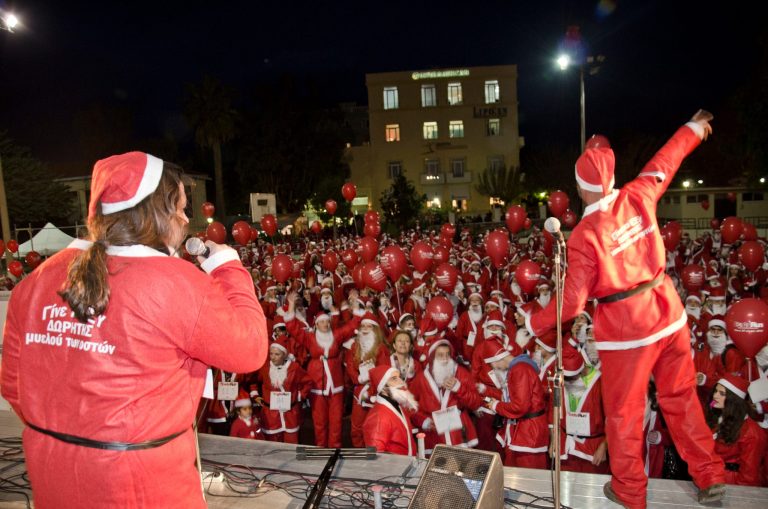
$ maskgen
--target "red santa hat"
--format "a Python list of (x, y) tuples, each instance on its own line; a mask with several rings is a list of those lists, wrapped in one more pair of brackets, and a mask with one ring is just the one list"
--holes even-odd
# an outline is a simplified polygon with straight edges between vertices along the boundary
[(371, 386), (375, 389), (375, 394), (369, 398), (371, 402), (376, 402), (376, 395), (380, 394), (383, 391), (391, 377), (400, 373), (398, 369), (385, 364), (383, 364), (372, 368), (369, 372), (369, 378)]
[(331, 294), (332, 296), (333, 292), (332, 288), (325, 286), (320, 288), (320, 294), (326, 294), (324, 293)]
[(330, 315), (329, 315), (325, 313), (320, 313), (314, 316), (314, 323), (316, 326), (318, 322), (322, 320), (326, 320), (330, 321), (331, 319)]
[(155, 191), (159, 184), (163, 169), (163, 160), (142, 152), (129, 152), (97, 161), (93, 169), (88, 217), (92, 220), (100, 203), (102, 214), (110, 214), (132, 208)]
[(482, 327), (486, 328), (492, 325), (496, 325), (502, 327), (502, 329), (506, 329), (506, 325), (504, 322), (503, 317), (501, 313), (498, 309), (496, 309), (489, 312), (487, 319)]
[(557, 339), (557, 334), (556, 329), (552, 329), (538, 337), (535, 338), (535, 343), (548, 352), (553, 353), (557, 351), (556, 345)]
[(274, 320), (272, 328), (274, 332), (274, 330), (280, 327), (282, 328), (286, 328), (286, 324), (283, 318), (281, 317), (276, 317)]
[(426, 282), (424, 281), (420, 278), (414, 278), (410, 292), (414, 292), (418, 290), (426, 288)]
[(746, 379), (740, 376), (729, 373), (726, 373), (723, 377), (719, 379), (717, 383), (721, 385), (735, 394), (742, 399), (746, 399), (750, 383)]
[(726, 322), (723, 315), (712, 315), (707, 324), (708, 329), (715, 326), (721, 327), (723, 330), (727, 330)]
[(249, 395), (242, 387), (239, 391), (238, 396), (234, 403), (235, 408), (247, 407), (253, 405)]
[(694, 293), (690, 294), (685, 298), (685, 303), (689, 302), (687, 301), (690, 300), (696, 300), (700, 305), (702, 301), (699, 295)]
[(284, 335), (280, 335), (272, 341), (269, 347), (270, 349), (274, 348), (283, 352), (287, 355), (290, 354), (288, 341), (288, 337)]
[(424, 317), (421, 322), (419, 331), (421, 336), (428, 337), (432, 336), (437, 335), (439, 331), (437, 326), (431, 318)]
[(370, 312), (366, 312), (363, 316), (360, 323), (364, 325), (369, 325), (379, 327), (380, 325), (375, 316)]
[(725, 287), (721, 286), (711, 286), (708, 293), (708, 299), (725, 299)]
[(615, 183), (614, 175), (615, 159), (613, 151), (609, 148), (599, 147), (586, 149), (578, 159), (575, 166), (575, 177), (579, 187), (587, 191), (596, 192), (605, 195), (609, 194), (613, 188)]
[(480, 346), (480, 354), (485, 363), (489, 364), (502, 359), (512, 354), (497, 342), (495, 341), (484, 341)]
[(415, 321), (415, 317), (412, 314), (408, 313), (403, 313), (398, 321), (398, 325), (402, 327), (405, 321), (409, 319), (411, 319)]
[(438, 340), (433, 343), (429, 346), (428, 352), (428, 356), (430, 365), (434, 359), (434, 355), (437, 348), (441, 346), (445, 346), (449, 347), (451, 353), (450, 354), (453, 359), (454, 355), (454, 351), (453, 346), (449, 340), (443, 338), (443, 339)]
[(570, 345), (568, 344), (563, 346), (563, 372), (564, 376), (571, 377), (576, 376), (580, 373), (584, 366), (584, 359), (577, 349)]
[(468, 297), (468, 300), (474, 297), (476, 297), (480, 299), (480, 300), (482, 304), (483, 298), (483, 294), (476, 290), (472, 290), (472, 291)]

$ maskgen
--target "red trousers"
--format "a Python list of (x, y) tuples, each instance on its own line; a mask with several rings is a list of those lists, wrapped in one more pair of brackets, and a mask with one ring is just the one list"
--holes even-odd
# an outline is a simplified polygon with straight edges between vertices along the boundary
[(269, 434), (265, 434), (266, 439), (269, 441), (285, 443), (294, 444), (298, 444), (298, 432), (287, 433), (285, 432), (279, 432), (281, 433)]
[(623, 350), (600, 350), (602, 378), (602, 390), (613, 490), (622, 502), (632, 509), (646, 507), (647, 478), (644, 472), (644, 446), (643, 419), (649, 379), (653, 374), (657, 390), (657, 398), (672, 438), (680, 455), (688, 464), (689, 472), (697, 486), (702, 489), (724, 481), (724, 463), (715, 452), (712, 434), (705, 422), (703, 413), (696, 391), (694, 368), (690, 353), (690, 337), (687, 325), (678, 331), (652, 344), (639, 348)]
[(342, 421), (344, 401), (344, 392), (327, 396), (312, 393), (310, 401), (311, 406), (316, 446), (321, 447), (342, 448)]
[(513, 467), (539, 469), (548, 469), (548, 456), (546, 452), (536, 453), (530, 453), (515, 451), (506, 448), (504, 454), (503, 465), (509, 467)]
[(365, 447), (365, 443), (363, 435), (363, 425), (367, 416), (369, 409), (360, 405), (357, 401), (353, 401), (351, 416), (351, 438), (352, 446), (356, 448), (361, 448)]

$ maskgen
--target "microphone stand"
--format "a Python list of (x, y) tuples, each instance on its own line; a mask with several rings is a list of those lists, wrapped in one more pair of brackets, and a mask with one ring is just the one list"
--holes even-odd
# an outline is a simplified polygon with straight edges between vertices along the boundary
[(557, 364), (554, 376), (550, 379), (553, 383), (553, 434), (554, 472), (553, 487), (554, 509), (560, 509), (561, 502), (560, 478), (561, 474), (561, 428), (564, 379), (562, 341), (562, 317), (563, 291), (567, 261), (564, 238), (556, 240), (556, 248), (554, 256), (556, 301), (557, 351)]

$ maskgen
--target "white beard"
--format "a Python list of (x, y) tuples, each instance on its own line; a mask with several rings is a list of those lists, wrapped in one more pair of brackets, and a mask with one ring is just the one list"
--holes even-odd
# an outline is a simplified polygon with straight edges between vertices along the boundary
[(373, 332), (366, 332), (368, 333), (359, 332), (358, 335), (359, 343), (361, 351), (361, 357), (365, 357), (371, 350), (375, 346), (376, 337)]
[(544, 308), (548, 305), (551, 299), (551, 294), (549, 295), (543, 295), (539, 296), (537, 300), (538, 300), (539, 304)]
[(718, 303), (718, 304), (711, 303), (713, 304), (710, 304), (710, 308), (712, 312), (713, 315), (724, 315), (726, 312), (726, 306), (723, 302), (723, 304)]
[(330, 311), (333, 303), (333, 297), (330, 295), (325, 295), (321, 297), (320, 302), (322, 308), (327, 311)]
[(457, 364), (452, 358), (447, 361), (434, 361), (432, 368), (432, 374), (435, 381), (438, 386), (442, 386), (442, 385), (446, 379), (455, 375)]
[(768, 343), (755, 355), (755, 359), (759, 366), (764, 370), (768, 367)]
[(391, 396), (398, 404), (407, 409), (414, 411), (418, 411), (418, 403), (413, 394), (404, 386), (402, 386), (397, 388), (389, 387), (389, 392)]
[(581, 343), (585, 342), (587, 338), (587, 324), (582, 324), (577, 332), (576, 336), (577, 340)]
[(418, 304), (421, 309), (425, 309), (426, 305), (425, 297), (416, 295), (411, 295), (411, 298)]
[(481, 306), (477, 305), (474, 305), (469, 308), (468, 312), (469, 316), (473, 323), (477, 324), (482, 318), (483, 312)]
[(269, 373), (271, 384), (274, 388), (278, 388), (282, 389), (287, 376), (288, 368), (288, 363), (286, 362), (281, 366), (277, 366), (270, 361), (270, 366)]
[(706, 335), (707, 339), (707, 342), (713, 354), (718, 355), (722, 354), (725, 349), (727, 340), (727, 337), (724, 333), (718, 336), (714, 336), (708, 331)]
[(532, 359), (536, 364), (539, 368), (541, 368), (543, 363), (542, 358), (542, 351), (537, 349), (532, 355)]
[(694, 317), (696, 320), (700, 319), (701, 311), (701, 307), (692, 307), (686, 306), (685, 309), (687, 314)]
[(332, 345), (334, 341), (333, 333), (329, 330), (328, 332), (322, 332), (316, 329), (315, 333), (315, 337), (317, 342), (323, 349), (328, 350)]
[(518, 329), (516, 334), (515, 341), (517, 345), (523, 348), (529, 343), (531, 337), (529, 332), (525, 329)]

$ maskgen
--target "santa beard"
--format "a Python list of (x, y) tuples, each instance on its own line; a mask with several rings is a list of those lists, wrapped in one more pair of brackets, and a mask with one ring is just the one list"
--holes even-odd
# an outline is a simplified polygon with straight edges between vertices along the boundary
[(722, 354), (725, 349), (727, 340), (727, 336), (724, 334), (714, 335), (710, 332), (707, 332), (706, 336), (707, 338), (707, 342), (713, 354), (718, 355)]
[(711, 305), (710, 303), (711, 314), (714, 315), (724, 315), (726, 312), (726, 304), (722, 303), (712, 303)]
[(321, 307), (326, 311), (330, 311), (333, 304), (333, 297), (330, 295), (323, 295), (320, 300)]
[(468, 311), (468, 314), (473, 323), (478, 323), (482, 319), (483, 313), (482, 309), (480, 305), (471, 305)]
[(446, 379), (455, 375), (457, 364), (452, 358), (444, 361), (436, 360), (433, 362), (432, 373), (434, 379), (438, 386), (442, 386)]
[(529, 343), (531, 336), (529, 332), (525, 329), (519, 329), (516, 333), (515, 340), (516, 344), (520, 347), (523, 348)]
[(316, 329), (315, 336), (317, 342), (324, 350), (328, 350), (333, 345), (334, 339), (332, 331), (322, 332)]
[(685, 309), (687, 314), (694, 317), (696, 320), (700, 319), (701, 312), (701, 308), (697, 306), (696, 307), (690, 306), (686, 306)]
[(405, 384), (403, 384), (397, 387), (387, 387), (388, 395), (401, 406), (414, 412), (418, 410), (418, 403), (412, 393), (407, 388)]
[(280, 366), (276, 365), (270, 361), (270, 367), (269, 371), (270, 381), (273, 388), (278, 388), (282, 390), (285, 381), (287, 376), (287, 368), (288, 364), (286, 363)]
[(537, 300), (538, 300), (539, 304), (544, 308), (548, 305), (551, 299), (551, 295), (549, 294), (547, 295), (540, 295)]
[(371, 331), (367, 332), (358, 332), (358, 338), (361, 351), (361, 357), (365, 356), (371, 351), (375, 344), (376, 338), (374, 332)]

